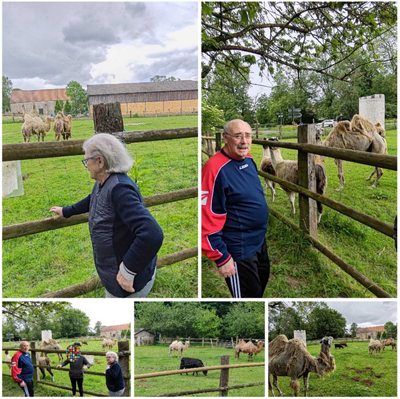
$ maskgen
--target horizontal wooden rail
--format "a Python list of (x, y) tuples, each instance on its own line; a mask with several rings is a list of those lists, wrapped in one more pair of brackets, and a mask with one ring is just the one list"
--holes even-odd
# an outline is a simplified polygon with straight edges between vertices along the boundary
[[(55, 142), (22, 143), (16, 144), (3, 144), (3, 161), (7, 161), (33, 159), (80, 155), (84, 153), (82, 147), (84, 140), (69, 140), (71, 141)], [(179, 139), (197, 137), (198, 131), (197, 127), (191, 128), (182, 128), (162, 130), (127, 132), (116, 133), (112, 134), (119, 138), (127, 144), (139, 142), (166, 140)]]
[(274, 147), (278, 147), (299, 150), (304, 152), (311, 153), (357, 163), (379, 167), (392, 170), (397, 170), (397, 157), (389, 155), (382, 155), (366, 152), (346, 149), (342, 149), (330, 147), (326, 147), (321, 145), (293, 143), (284, 142), (267, 140), (253, 140), (253, 144), (263, 145), (267, 144)]
[(363, 213), (357, 211), (340, 203), (319, 194), (313, 192), (303, 187), (279, 178), (275, 176), (258, 170), (259, 175), (277, 183), (291, 190), (292, 191), (300, 193), (319, 202), (369, 227), (390, 237), (393, 237), (394, 233), (394, 226), (381, 221)]
[(177, 370), (170, 370), (152, 373), (143, 374), (139, 375), (135, 375), (134, 378), (136, 380), (164, 376), (196, 372), (217, 370), (226, 369), (242, 368), (255, 367), (261, 367), (265, 366), (265, 362), (258, 362), (250, 364), (248, 363), (245, 364), (223, 365), (204, 367), (193, 368), (189, 369)]
[[(83, 283), (74, 285), (60, 290), (44, 294), (39, 297), (46, 298), (71, 298), (86, 294), (98, 288), (102, 287), (100, 279), (96, 276)], [(198, 247), (193, 247), (195, 248), (186, 249), (176, 253), (168, 255), (157, 260), (157, 268), (161, 268), (165, 266), (169, 265), (194, 257), (198, 255)]]
[(242, 384), (224, 387), (213, 388), (205, 389), (190, 391), (184, 391), (173, 393), (166, 393), (158, 395), (156, 396), (159, 397), (170, 397), (181, 396), (192, 395), (200, 393), (215, 392), (219, 392), (244, 388), (257, 386), (261, 386), (265, 384), (265, 382), (257, 382), (259, 383), (254, 383)]
[(335, 254), (332, 252), (324, 245), (322, 243), (311, 236), (303, 232), (298, 226), (282, 215), (278, 212), (270, 208), (269, 210), (271, 214), (281, 221), (286, 224), (294, 230), (298, 232), (302, 233), (304, 238), (311, 242), (311, 244), (332, 261), (337, 265), (345, 272), (351, 276), (368, 290), (378, 297), (383, 298), (391, 298), (392, 296), (382, 288), (368, 278), (357, 270), (352, 266), (348, 264)]
[[(53, 230), (87, 222), (88, 220), (88, 213), (80, 215), (76, 215), (69, 218), (55, 217), (48, 218), (41, 220), (22, 223), (3, 227), (3, 240), (7, 240), (51, 230)], [(179, 190), (176, 191), (144, 198), (145, 206), (149, 207), (163, 204), (197, 197), (198, 193), (198, 188), (196, 187)]]

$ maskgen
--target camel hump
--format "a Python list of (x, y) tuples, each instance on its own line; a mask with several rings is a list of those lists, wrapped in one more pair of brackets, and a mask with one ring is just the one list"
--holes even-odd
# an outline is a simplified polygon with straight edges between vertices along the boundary
[(357, 133), (361, 134), (365, 136), (371, 141), (373, 140), (373, 134), (377, 132), (376, 126), (367, 119), (357, 114), (355, 114), (352, 119), (350, 123), (350, 129), (351, 133)]

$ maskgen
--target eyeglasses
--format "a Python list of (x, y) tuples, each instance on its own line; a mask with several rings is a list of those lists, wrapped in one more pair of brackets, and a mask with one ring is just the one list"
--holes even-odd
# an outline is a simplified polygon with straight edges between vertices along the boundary
[(230, 134), (225, 132), (226, 135), (231, 137), (235, 140), (239, 140), (243, 138), (247, 139), (248, 140), (253, 138), (253, 134), (251, 133), (240, 133)]
[(88, 160), (93, 159), (99, 158), (97, 157), (88, 157), (88, 158), (81, 160), (81, 161), (84, 166), (84, 167), (88, 168), (87, 167)]

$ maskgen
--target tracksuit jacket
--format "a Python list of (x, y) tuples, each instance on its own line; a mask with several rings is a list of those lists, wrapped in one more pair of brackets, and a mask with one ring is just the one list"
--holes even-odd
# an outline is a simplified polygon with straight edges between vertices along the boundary
[(141, 290), (151, 279), (156, 267), (156, 255), (161, 246), (163, 239), (163, 232), (158, 224), (144, 205), (138, 187), (125, 173), (116, 173), (110, 175), (101, 186), (97, 181), (90, 195), (77, 203), (63, 208), (63, 214), (66, 218), (79, 214), (89, 212), (89, 227), (93, 249), (95, 265), (102, 283), (108, 292), (117, 297), (125, 297), (131, 294), (121, 288), (116, 279), (120, 263), (123, 262), (129, 273), (136, 273), (133, 285), (136, 292)]
[(22, 381), (27, 382), (31, 382), (33, 379), (33, 375), (34, 369), (31, 358), (30, 354), (26, 352), (26, 353), (19, 351), (12, 356), (11, 362), (12, 366), (11, 371), (11, 375), (15, 382), (19, 383)]
[(257, 168), (250, 154), (243, 160), (238, 161), (228, 156), (222, 149), (207, 161), (202, 170), (202, 251), (211, 260), (215, 261), (218, 267), (222, 266), (232, 258), (236, 261), (243, 260), (255, 255), (261, 248), (265, 239), (268, 219), (268, 209), (264, 194), (257, 172)]

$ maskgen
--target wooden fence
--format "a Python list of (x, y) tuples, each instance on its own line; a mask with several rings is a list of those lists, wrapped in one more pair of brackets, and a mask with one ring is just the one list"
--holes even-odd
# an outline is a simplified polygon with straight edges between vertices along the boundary
[(229, 386), (229, 370), (232, 369), (255, 367), (265, 367), (265, 362), (260, 362), (249, 364), (243, 364), (229, 365), (229, 356), (221, 356), (221, 365), (195, 368), (189, 369), (164, 371), (139, 375), (135, 375), (134, 379), (136, 380), (152, 378), (164, 376), (197, 372), (207, 371), (220, 370), (220, 382), (218, 388), (201, 389), (199, 390), (185, 391), (170, 393), (164, 393), (156, 396), (164, 397), (181, 396), (212, 392), (219, 392), (220, 396), (228, 396), (228, 392), (232, 390), (264, 385), (264, 381), (252, 383)]
[(225, 347), (232, 348), (241, 340), (249, 341), (253, 340), (260, 341), (264, 341), (264, 338), (260, 339), (252, 338), (240, 338), (238, 337), (234, 338), (232, 337), (228, 340), (221, 339), (217, 337), (206, 337), (194, 338), (190, 337), (186, 338), (177, 337), (173, 338), (169, 337), (163, 337), (159, 339), (159, 343), (164, 344), (169, 344), (176, 340), (181, 340), (182, 342), (186, 341), (190, 341), (190, 345), (198, 345), (203, 347), (208, 345), (212, 347)]
[[(32, 354), (32, 361), (35, 371), (33, 375), (34, 384), (41, 384), (64, 390), (72, 391), (71, 387), (56, 384), (41, 380), (40, 377), (40, 371), (38, 363), (38, 357), (40, 357), (42, 353), (66, 354), (66, 350), (48, 350), (36, 348), (36, 342), (30, 342), (30, 351)], [(121, 367), (125, 385), (125, 389), (124, 396), (131, 396), (130, 393), (131, 390), (130, 385), (130, 350), (128, 341), (118, 341), (118, 355), (119, 359), (118, 362)], [(102, 356), (105, 364), (105, 358), (106, 352), (90, 351), (81, 351), (82, 355)], [(103, 377), (104, 384), (105, 386), (105, 373), (96, 372), (85, 370), (84, 375), (91, 375)], [(96, 392), (84, 391), (85, 394), (94, 396), (107, 397), (109, 395)], [(50, 367), (50, 369), (62, 372), (69, 372), (69, 368), (64, 368)], [(2, 348), (3, 351), (18, 351), (20, 348)], [(11, 374), (1, 373), (5, 376), (11, 377)], [(2, 362), (6, 364), (10, 364), (10, 362), (4, 361)]]
[[(80, 155), (84, 153), (82, 146), (84, 140), (70, 140), (72, 141), (10, 144), (3, 145), (3, 161), (8, 161)], [(3, 226), (3, 240), (7, 240), (84, 223), (88, 222), (88, 214), (81, 214), (67, 219), (55, 217), (7, 226)], [(113, 135), (119, 138), (127, 144), (131, 143), (190, 138), (197, 138), (197, 128), (181, 128), (176, 129), (145, 131), (113, 133)], [(145, 205), (149, 207), (198, 197), (198, 187), (189, 188), (144, 198)], [(94, 277), (87, 281), (55, 292), (46, 293), (43, 297), (73, 297), (85, 294), (101, 286), (99, 278)], [(197, 246), (158, 259), (157, 266), (159, 268), (169, 265), (197, 256), (198, 252)]]
[[(266, 140), (253, 140), (253, 144), (262, 145), (266, 144), (277, 147), (298, 150), (298, 176), (299, 184), (294, 184), (264, 172), (258, 171), (259, 175), (277, 183), (291, 191), (299, 193), (299, 227), (270, 207), (270, 213), (278, 219), (296, 231), (302, 232), (304, 237), (318, 250), (371, 292), (378, 297), (392, 297), (386, 291), (339, 257), (317, 239), (317, 218), (316, 201), (375, 230), (390, 237), (394, 237), (394, 226), (386, 223), (324, 196), (317, 194), (315, 188), (314, 158), (311, 154), (316, 154), (337, 159), (393, 170), (397, 170), (397, 157), (388, 155), (382, 155), (359, 151), (327, 147), (315, 144), (316, 131), (314, 125), (301, 125), (297, 129), (298, 143), (281, 142)], [(206, 139), (213, 139), (211, 136)]]

